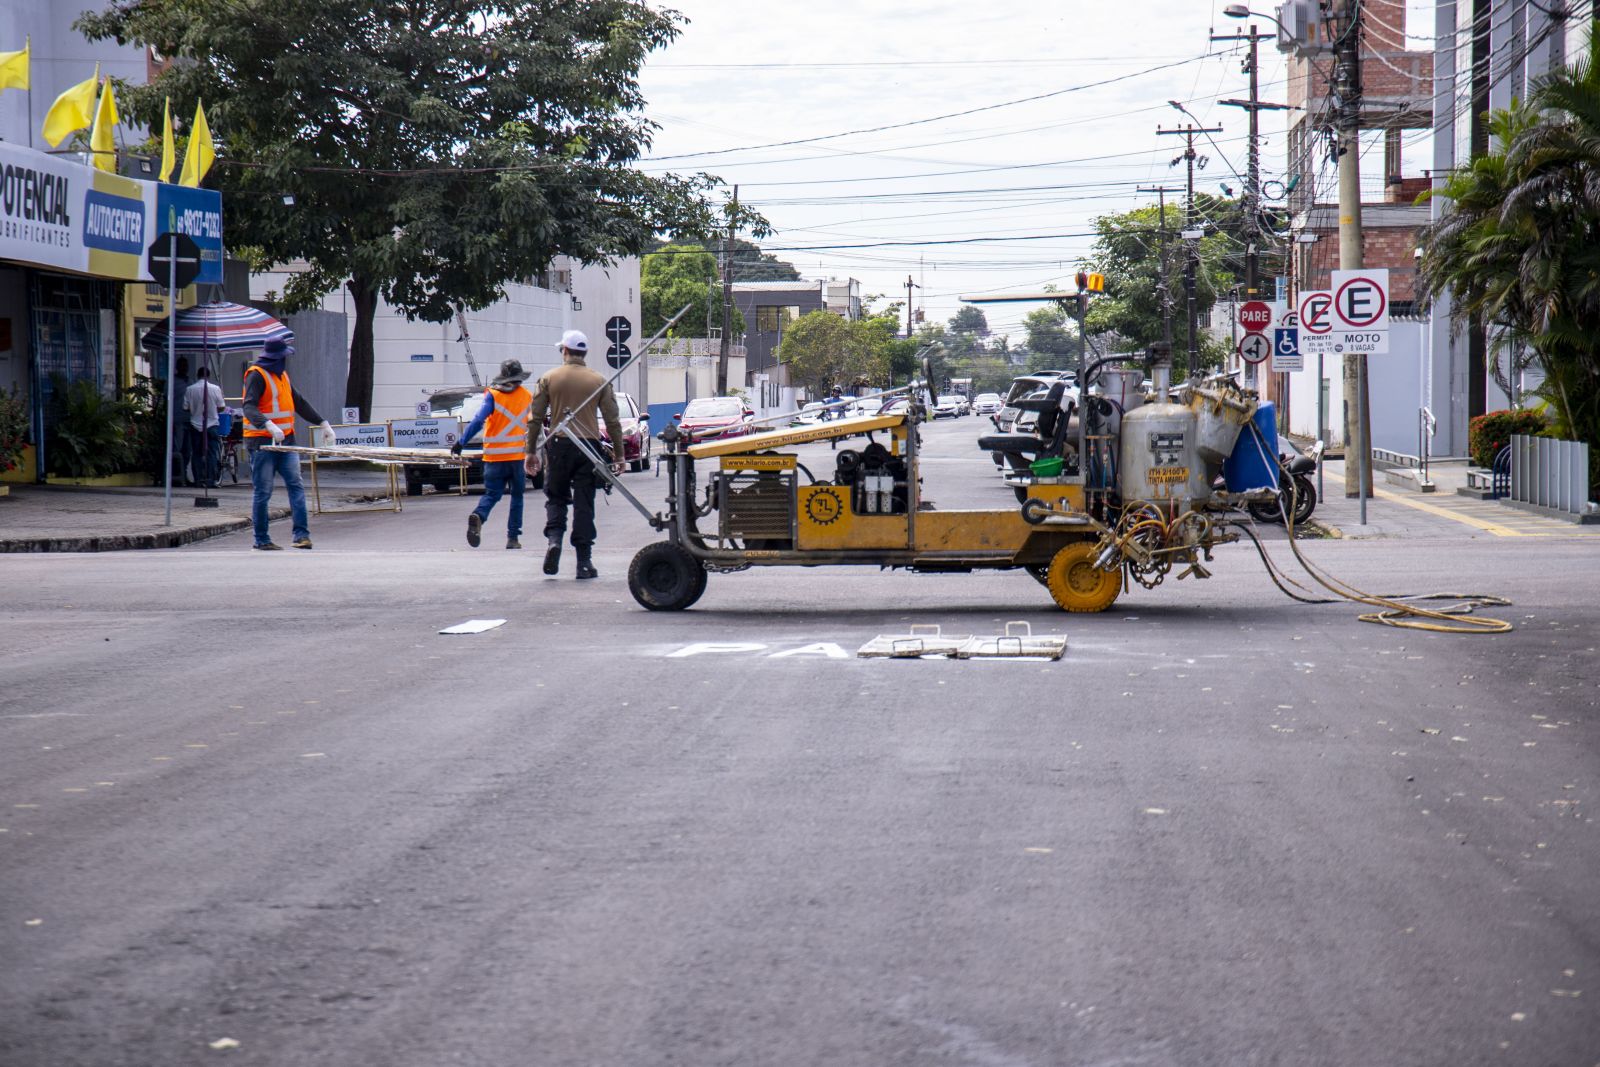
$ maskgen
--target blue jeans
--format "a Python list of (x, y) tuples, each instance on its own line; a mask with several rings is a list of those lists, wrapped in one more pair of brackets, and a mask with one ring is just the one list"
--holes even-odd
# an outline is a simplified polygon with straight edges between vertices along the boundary
[(508, 537), (514, 539), (519, 537), (522, 529), (526, 477), (523, 462), (519, 461), (487, 462), (483, 464), (485, 490), (474, 512), (485, 522), (495, 505), (509, 490), (510, 496), (508, 523)]
[(189, 468), (191, 480), (202, 485), (214, 485), (218, 479), (220, 468), (221, 435), (217, 426), (210, 426), (203, 430), (196, 429), (190, 424), (186, 424), (188, 439)]
[(309, 540), (305, 490), (300, 476), (298, 455), (291, 453), (266, 451), (252, 445), (251, 460), (251, 474), (253, 487), (252, 514), (255, 542), (258, 546), (270, 542), (268, 505), (272, 492), (274, 475), (281, 476), (287, 490), (290, 505), (294, 540)]

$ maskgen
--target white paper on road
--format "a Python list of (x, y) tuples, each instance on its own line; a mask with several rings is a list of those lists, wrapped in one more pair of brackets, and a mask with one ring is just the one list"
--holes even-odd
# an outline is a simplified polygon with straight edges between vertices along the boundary
[(479, 619), (477, 620), (470, 620), (438, 631), (439, 634), (475, 634), (484, 632), (504, 625), (507, 620), (503, 619), (493, 619), (489, 620)]

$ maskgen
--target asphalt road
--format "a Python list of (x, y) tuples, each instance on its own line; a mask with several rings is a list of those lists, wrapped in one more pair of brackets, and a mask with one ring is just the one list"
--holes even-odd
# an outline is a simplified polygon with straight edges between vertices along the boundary
[[(1065, 616), (1022, 574), (932, 576), (826, 569), (716, 575), (694, 611), (663, 617), (636, 608), (621, 575), (650, 531), (617, 501), (603, 512), (598, 582), (539, 576), (537, 522), (523, 553), (501, 550), (499, 512), (478, 551), (461, 540), (467, 502), (429, 495), (393, 513), (313, 518), (314, 552), (250, 553), (246, 533), (171, 552), (0, 558), (0, 1061), (6, 1067), (228, 1064), (424, 1067), (441, 1064), (1502, 1065), (1600, 1064), (1600, 856), (1592, 814), (1600, 755), (1600, 541), (1553, 537), (1516, 545), (1470, 538), (1311, 543), (1305, 550), (1339, 577), (1384, 593), (1467, 587), (1514, 598), (1512, 635), (1461, 638), (1365, 625), (1351, 606), (1297, 605), (1274, 590), (1249, 548), (1219, 551), (1214, 580), (1136, 591), (1102, 616)], [(994, 633), (1013, 618), (1070, 639), (1061, 662), (866, 661), (853, 654), (870, 637), (932, 622), (951, 632)], [(928, 495), (941, 503), (1007, 505), (966, 420), (929, 429)], [(478, 636), (438, 636), (438, 628), (476, 617), (508, 622)]]

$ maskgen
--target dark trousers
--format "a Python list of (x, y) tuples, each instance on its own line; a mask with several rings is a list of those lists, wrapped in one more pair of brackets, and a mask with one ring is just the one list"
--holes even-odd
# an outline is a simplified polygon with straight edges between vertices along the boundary
[(191, 480), (202, 485), (214, 485), (218, 479), (220, 466), (221, 435), (218, 426), (211, 426), (202, 431), (186, 423), (187, 455)]
[[(566, 532), (568, 507), (573, 509), (571, 544), (581, 550), (595, 544), (594, 501), (598, 478), (593, 465), (574, 443), (562, 436), (549, 443), (545, 487), (547, 498), (547, 516), (544, 532), (547, 539), (559, 539)], [(599, 441), (588, 441), (588, 446), (600, 455), (605, 456), (605, 446)]]
[(474, 512), (485, 521), (495, 505), (503, 495), (509, 494), (508, 536), (512, 539), (518, 538), (522, 530), (526, 476), (522, 460), (510, 461), (485, 462), (483, 466), (485, 490)]

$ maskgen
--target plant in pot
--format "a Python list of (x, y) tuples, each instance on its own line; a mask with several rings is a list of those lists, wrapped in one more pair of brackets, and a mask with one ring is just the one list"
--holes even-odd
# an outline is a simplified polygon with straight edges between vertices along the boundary
[(14, 469), (20, 461), (27, 443), (30, 427), (29, 412), (14, 387), (10, 392), (0, 392), (0, 474)]
[(133, 457), (129, 434), (130, 407), (127, 401), (105, 397), (92, 381), (69, 382), (61, 375), (52, 376), (53, 424), (46, 441), (46, 462), (49, 473), (76, 478), (98, 477), (126, 470)]

